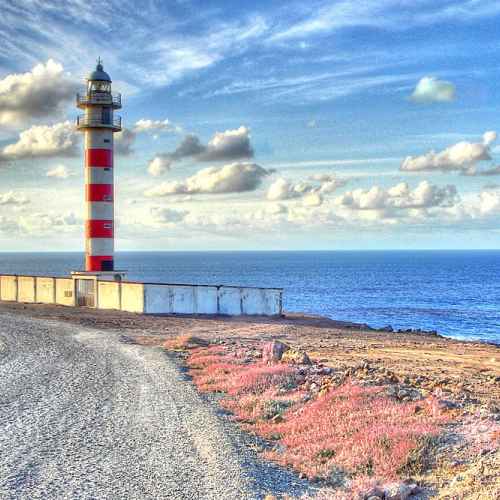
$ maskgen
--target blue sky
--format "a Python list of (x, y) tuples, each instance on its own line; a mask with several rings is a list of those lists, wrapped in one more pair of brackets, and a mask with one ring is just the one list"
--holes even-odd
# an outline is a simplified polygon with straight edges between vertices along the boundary
[(211, 249), (500, 248), (500, 141), (496, 140), (500, 102), (499, 2), (484, 0), (406, 1), (216, 2), (173, 1), (119, 2), (13, 0), (3, 7), (0, 26), (0, 248), (4, 250), (79, 250), (83, 248), (83, 166), (81, 136), (71, 126), (77, 114), (73, 97), (99, 55), (113, 80), (113, 89), (123, 94), (124, 133), (117, 137), (116, 188), (117, 249)]

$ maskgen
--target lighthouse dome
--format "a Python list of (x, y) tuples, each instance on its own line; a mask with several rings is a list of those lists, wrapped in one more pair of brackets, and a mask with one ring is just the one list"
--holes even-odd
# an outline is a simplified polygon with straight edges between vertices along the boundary
[(92, 81), (102, 81), (111, 82), (111, 80), (108, 74), (103, 70), (103, 66), (101, 62), (99, 61), (97, 65), (95, 70), (90, 73), (87, 78), (87, 80)]

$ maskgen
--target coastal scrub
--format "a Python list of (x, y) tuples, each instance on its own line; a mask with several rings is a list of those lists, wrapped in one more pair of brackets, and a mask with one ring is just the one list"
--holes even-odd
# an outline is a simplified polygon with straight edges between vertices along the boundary
[[(232, 413), (234, 418), (246, 430), (263, 438), (269, 443), (263, 451), (263, 456), (285, 467), (290, 467), (311, 480), (318, 480), (341, 491), (357, 494), (369, 485), (386, 484), (407, 478), (408, 464), (423, 441), (439, 434), (442, 426), (449, 418), (441, 409), (433, 397), (423, 398), (416, 401), (400, 401), (387, 395), (386, 387), (360, 384), (349, 378), (337, 384), (329, 374), (331, 370), (322, 368), (309, 363), (282, 362), (287, 348), (280, 349), (275, 346), (220, 344), (190, 348), (187, 363), (194, 382), (200, 391), (222, 393), (221, 405)], [(287, 357), (293, 359), (307, 359), (300, 356)]]

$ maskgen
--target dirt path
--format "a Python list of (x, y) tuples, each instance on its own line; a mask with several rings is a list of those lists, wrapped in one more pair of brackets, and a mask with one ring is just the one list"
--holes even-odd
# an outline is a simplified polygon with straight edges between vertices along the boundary
[(276, 466), (259, 461), (246, 447), (240, 432), (214, 411), (214, 405), (202, 399), (183, 375), (175, 361), (168, 358), (164, 351), (121, 343), (120, 334), (63, 322), (30, 317), (19, 310), (13, 313), (0, 310), (0, 499), (161, 499), (260, 499), (267, 493), (289, 492), (300, 494), (308, 484)]

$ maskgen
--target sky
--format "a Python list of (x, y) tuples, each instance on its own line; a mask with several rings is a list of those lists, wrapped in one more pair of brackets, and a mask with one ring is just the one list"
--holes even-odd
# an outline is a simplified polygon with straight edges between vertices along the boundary
[(84, 194), (82, 134), (75, 129), (75, 97), (99, 56), (113, 81), (113, 91), (122, 93), (123, 131), (115, 135), (115, 204), (117, 250), (211, 250), (438, 249), (500, 248), (500, 117), (500, 3), (495, 0), (460, 0), (258, 1), (179, 1), (6, 0), (0, 18), (0, 251), (26, 251), (83, 250)]

